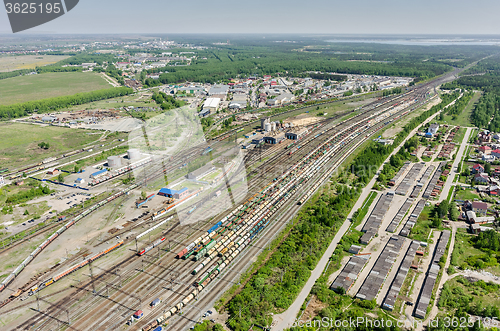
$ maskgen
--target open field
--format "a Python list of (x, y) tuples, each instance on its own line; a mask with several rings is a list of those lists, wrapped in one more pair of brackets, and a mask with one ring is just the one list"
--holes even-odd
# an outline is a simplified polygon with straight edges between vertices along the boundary
[(469, 200), (473, 201), (475, 199), (479, 199), (479, 195), (475, 193), (471, 190), (461, 190), (456, 193), (455, 198), (461, 200)]
[(4, 72), (22, 69), (34, 69), (34, 68), (52, 64), (65, 59), (70, 56), (52, 55), (19, 55), (17, 56), (6, 56), (0, 57), (0, 72)]
[(441, 123), (457, 125), (458, 126), (467, 126), (469, 127), (474, 125), (470, 122), (470, 117), (475, 106), (481, 96), (481, 92), (476, 92), (466, 107), (462, 112), (462, 113), (457, 116), (448, 115), (444, 115), (444, 120), (440, 121), (439, 119), (437, 122)]
[(42, 99), (67, 95), (71, 95), (82, 92), (87, 92), (95, 90), (110, 88), (112, 87), (108, 82), (99, 75), (95, 73), (71, 72), (63, 72), (59, 73), (49, 73), (34, 75), (22, 76), (0, 80), (0, 90), (2, 93), (0, 100), (0, 105), (7, 105)]
[[(38, 125), (3, 123), (0, 126), (0, 140), (2, 144), (0, 148), (0, 162), (3, 167), (16, 167), (42, 160), (51, 156), (58, 155), (65, 151), (75, 149), (99, 139), (101, 135), (94, 135), (92, 131), (57, 127), (53, 126), (42, 127)], [(48, 150), (41, 149), (38, 145), (41, 142), (49, 143), (50, 147)]]

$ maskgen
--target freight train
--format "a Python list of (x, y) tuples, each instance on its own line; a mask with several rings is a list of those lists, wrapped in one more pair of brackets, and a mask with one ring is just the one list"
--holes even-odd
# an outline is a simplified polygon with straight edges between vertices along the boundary
[[(191, 273), (195, 275), (206, 269), (194, 283), (194, 288), (183, 300), (142, 329), (149, 330), (155, 326), (167, 322), (170, 317), (177, 313), (199, 294), (211, 281), (215, 279), (256, 236), (269, 222), (270, 216), (288, 200), (297, 190), (305, 180), (313, 176), (336, 155), (340, 155), (341, 148), (350, 142), (364, 131), (377, 129), (382, 126), (373, 124), (366, 126), (366, 118), (362, 118), (357, 123), (341, 131), (330, 138), (311, 152), (300, 162), (266, 186), (260, 193), (255, 195), (247, 201), (245, 205), (240, 206), (209, 229), (206, 234), (198, 238), (177, 254), (177, 258), (183, 258), (190, 255), (195, 255), (195, 260), (199, 260), (201, 255), (207, 257)], [(299, 204), (304, 202), (332, 172), (343, 160), (339, 158), (330, 169), (323, 174), (318, 182), (310, 188)], [(351, 149), (358, 145), (363, 141), (358, 141)], [(376, 116), (381, 112), (377, 112), (370, 117)], [(253, 211), (248, 211), (250, 207), (254, 207)]]
[(91, 213), (95, 210), (101, 207), (117, 198), (122, 195), (137, 187), (139, 185), (135, 184), (121, 191), (94, 205), (80, 214), (60, 228), (34, 250), (19, 266), (0, 283), (0, 291), (4, 290), (35, 257), (43, 250), (54, 240), (65, 231), (84, 217)]
[(56, 282), (62, 278), (77, 270), (90, 263), (103, 256), (124, 244), (123, 240), (105, 250), (98, 253), (73, 266), (61, 273), (43, 282), (38, 285), (36, 285), (29, 289), (28, 294), (30, 296), (50, 285)]

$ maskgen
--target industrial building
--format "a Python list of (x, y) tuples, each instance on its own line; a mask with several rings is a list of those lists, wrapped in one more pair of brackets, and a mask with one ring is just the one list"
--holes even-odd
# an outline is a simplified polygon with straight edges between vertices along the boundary
[(191, 172), (187, 175), (187, 178), (193, 180), (198, 180), (209, 173), (215, 170), (215, 168), (212, 164), (208, 164)]
[(220, 98), (207, 98), (203, 104), (202, 108), (203, 110), (207, 110), (211, 112), (214, 111), (214, 112), (217, 111), (219, 105), (221, 100)]
[(252, 140), (252, 144), (258, 145), (264, 143), (264, 136), (260, 134), (259, 135), (255, 135), (253, 139)]
[(294, 140), (298, 140), (304, 137), (308, 132), (307, 128), (303, 128), (305, 129), (302, 129), (297, 132), (287, 132), (286, 134), (286, 138), (289, 139)]
[(104, 170), (101, 170), (91, 174), (89, 178), (96, 179), (103, 176), (107, 173), (107, 169), (102, 169)]
[(107, 162), (108, 166), (113, 168), (117, 167), (121, 167), (122, 166), (121, 157), (117, 156), (111, 156), (107, 158)]
[(264, 130), (265, 130), (265, 125), (268, 123), (270, 123), (270, 118), (261, 118), (261, 129)]
[(439, 128), (439, 125), (437, 124), (431, 124), (428, 129), (427, 132), (428, 133), (433, 134), (431, 135), (435, 135), (437, 132)]
[(281, 133), (275, 136), (266, 136), (263, 138), (265, 143), (274, 144), (276, 144), (281, 143), (284, 139), (285, 141), (285, 134), (283, 133)]
[(158, 193), (158, 195), (168, 197), (170, 198), (181, 199), (188, 195), (189, 193), (189, 191), (187, 187), (185, 187), (180, 190), (176, 190), (167, 188), (162, 188)]

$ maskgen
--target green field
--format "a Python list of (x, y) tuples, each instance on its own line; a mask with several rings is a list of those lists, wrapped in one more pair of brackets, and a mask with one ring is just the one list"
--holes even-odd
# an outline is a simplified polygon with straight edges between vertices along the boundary
[[(0, 126), (0, 140), (2, 143), (0, 146), (0, 164), (4, 167), (17, 167), (37, 161), (38, 162), (48, 157), (61, 154), (63, 152), (79, 148), (100, 138), (101, 134), (88, 134), (94, 131), (87, 130), (64, 128), (52, 126), (43, 127), (36, 125), (14, 123), (2, 123)], [(46, 151), (37, 145), (41, 142), (46, 142), (51, 146)]]
[(468, 127), (475, 126), (470, 122), (470, 117), (472, 113), (472, 111), (475, 107), (475, 105), (478, 101), (481, 95), (481, 92), (476, 92), (466, 107), (462, 112), (462, 113), (457, 116), (454, 118), (452, 118), (456, 116), (446, 115), (444, 115), (444, 120), (438, 120), (439, 123), (443, 123), (455, 125), (460, 126), (464, 126)]
[(28, 75), (0, 80), (0, 91), (2, 91), (0, 98), (0, 105), (7, 105), (59, 96), (70, 95), (82, 92), (86, 92), (113, 87), (103, 79), (99, 74), (89, 72), (85, 73), (81, 72), (62, 72), (60, 73), (47, 73), (35, 75)]
[(470, 190), (461, 190), (457, 192), (455, 196), (455, 199), (464, 200), (470, 200), (479, 199), (479, 195)]

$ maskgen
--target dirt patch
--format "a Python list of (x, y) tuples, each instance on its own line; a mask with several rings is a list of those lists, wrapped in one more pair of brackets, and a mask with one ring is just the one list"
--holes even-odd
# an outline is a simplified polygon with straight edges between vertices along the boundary
[(392, 127), (386, 130), (382, 133), (382, 138), (386, 138), (393, 137), (398, 134), (409, 121), (416, 116), (421, 114), (423, 111), (427, 111), (428, 110), (433, 106), (438, 104), (442, 101), (441, 100), (440, 98), (437, 98), (432, 101), (426, 105), (426, 107), (419, 111), (414, 112), (412, 115), (408, 116), (404, 119), (396, 124)]
[(303, 314), (302, 313), (301, 321), (307, 321), (311, 320), (316, 316), (317, 316), (319, 312), (327, 306), (327, 304), (322, 302), (314, 295), (312, 295), (310, 302)]

